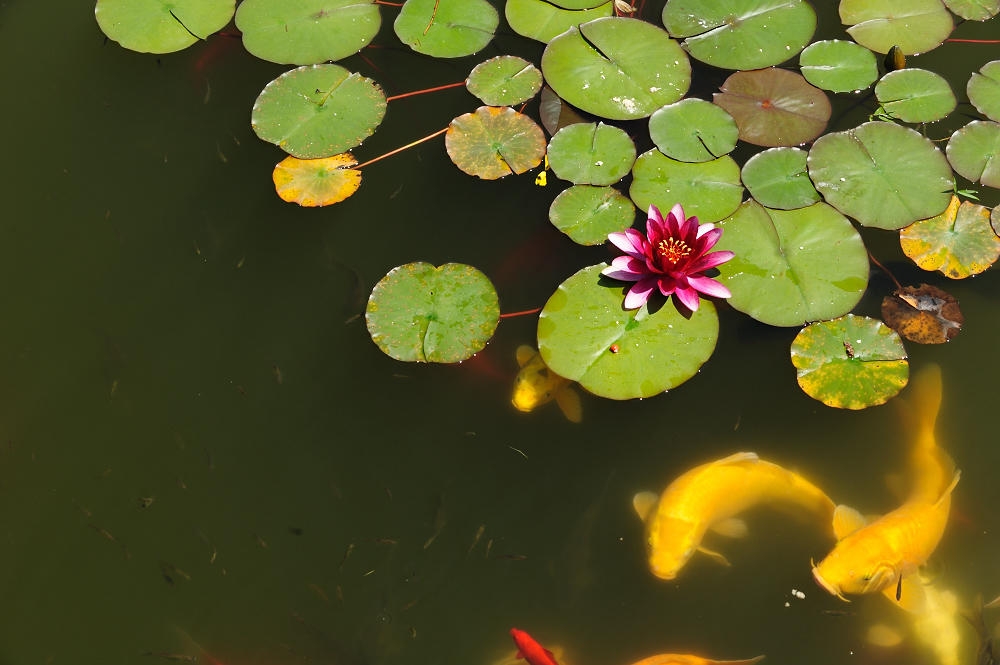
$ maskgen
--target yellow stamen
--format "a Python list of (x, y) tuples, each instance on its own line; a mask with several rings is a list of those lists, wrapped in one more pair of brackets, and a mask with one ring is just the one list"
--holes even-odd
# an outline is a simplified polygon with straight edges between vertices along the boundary
[(663, 259), (675, 265), (682, 259), (690, 254), (692, 250), (684, 241), (674, 237), (670, 237), (659, 242), (657, 246), (657, 251)]

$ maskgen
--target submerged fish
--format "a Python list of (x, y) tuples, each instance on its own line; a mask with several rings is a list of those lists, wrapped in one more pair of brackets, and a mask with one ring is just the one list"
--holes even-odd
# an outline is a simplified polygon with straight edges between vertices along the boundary
[(509, 631), (518, 649), (517, 658), (523, 658), (528, 665), (558, 665), (552, 652), (541, 645), (525, 631), (512, 627)]
[(660, 654), (645, 658), (632, 664), (633, 665), (753, 665), (761, 660), (765, 657), (762, 655), (749, 659), (741, 660), (713, 660), (693, 655), (683, 654)]
[[(1000, 665), (1000, 646), (987, 628), (983, 614), (984, 606), (982, 596), (977, 594), (971, 611), (962, 613), (976, 631), (979, 641), (975, 665)], [(987, 607), (998, 601), (992, 601)]]
[(846, 601), (845, 594), (884, 593), (911, 611), (920, 612), (924, 601), (921, 584), (909, 584), (907, 593), (903, 592), (903, 581), (925, 563), (940, 541), (948, 520), (952, 491), (961, 477), (948, 456), (937, 444), (934, 431), (942, 395), (940, 368), (932, 365), (913, 380), (912, 410), (918, 421), (911, 463), (915, 477), (910, 495), (900, 507), (870, 522), (854, 509), (841, 505), (835, 509), (833, 525), (838, 541), (831, 553), (812, 569), (814, 578), (826, 591)]
[(741, 452), (719, 460), (698, 466), (686, 472), (672, 482), (659, 497), (650, 492), (641, 492), (633, 498), (633, 507), (646, 525), (647, 548), (650, 568), (654, 575), (665, 580), (673, 579), (695, 552), (701, 552), (726, 565), (728, 561), (720, 554), (702, 546), (701, 541), (709, 529), (731, 536), (743, 536), (747, 527), (736, 515), (759, 504), (782, 504), (803, 507), (827, 524), (832, 517), (834, 504), (824, 492), (801, 476), (782, 467), (760, 459), (753, 452)]
[(516, 359), (521, 369), (515, 379), (511, 403), (520, 411), (529, 412), (554, 399), (565, 417), (572, 422), (579, 423), (582, 419), (582, 408), (579, 395), (571, 386), (573, 382), (549, 370), (538, 351), (527, 345), (520, 345), (516, 351)]

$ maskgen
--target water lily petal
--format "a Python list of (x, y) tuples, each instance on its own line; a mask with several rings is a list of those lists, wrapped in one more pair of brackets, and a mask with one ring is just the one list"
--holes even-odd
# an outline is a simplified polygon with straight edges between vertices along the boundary
[(688, 281), (690, 286), (700, 292), (713, 297), (724, 298), (728, 298), (732, 295), (728, 288), (714, 279), (702, 276), (696, 277), (689, 277)]
[(602, 270), (601, 274), (611, 278), (626, 281), (637, 281), (648, 276), (649, 272), (646, 268), (645, 263), (641, 260), (635, 259), (629, 256), (619, 256), (614, 259), (609, 267)]
[(722, 264), (733, 258), (735, 255), (732, 251), (726, 250), (720, 250), (722, 251), (712, 252), (703, 256), (689, 267), (690, 273), (699, 273)]
[(677, 288), (674, 292), (674, 297), (678, 299), (683, 305), (693, 312), (697, 311), (700, 303), (700, 299), (696, 290), (689, 286), (685, 288)]
[(629, 289), (624, 300), (623, 307), (626, 309), (636, 309), (646, 303), (656, 284), (656, 279), (644, 279), (639, 281)]

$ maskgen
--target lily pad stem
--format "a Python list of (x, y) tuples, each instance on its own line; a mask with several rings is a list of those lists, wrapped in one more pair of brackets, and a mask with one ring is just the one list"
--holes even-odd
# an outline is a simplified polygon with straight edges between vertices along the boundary
[(392, 96), (386, 98), (387, 102), (421, 94), (434, 92), (467, 85), (465, 81), (458, 82), (410, 92)]
[(868, 251), (869, 260), (873, 263), (880, 269), (893, 281), (896, 286), (897, 290), (901, 290), (904, 288), (901, 284), (893, 274)]
[(537, 313), (541, 311), (543, 307), (537, 307), (531, 309), (508, 313), (501, 313), (499, 316), (500, 319), (529, 315)]
[(394, 155), (407, 149), (432, 139), (448, 131), (448, 126), (432, 134), (393, 150), (380, 156), (374, 158), (356, 166), (352, 167), (352, 169), (358, 170), (386, 158)]

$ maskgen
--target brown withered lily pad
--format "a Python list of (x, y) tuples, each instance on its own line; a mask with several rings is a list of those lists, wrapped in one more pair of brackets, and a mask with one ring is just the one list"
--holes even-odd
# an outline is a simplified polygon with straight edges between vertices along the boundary
[(923, 344), (940, 344), (949, 341), (957, 335), (964, 321), (958, 302), (951, 294), (931, 285), (922, 284), (918, 287), (905, 286), (883, 299), (882, 306), (882, 316), (886, 324), (908, 340)]

